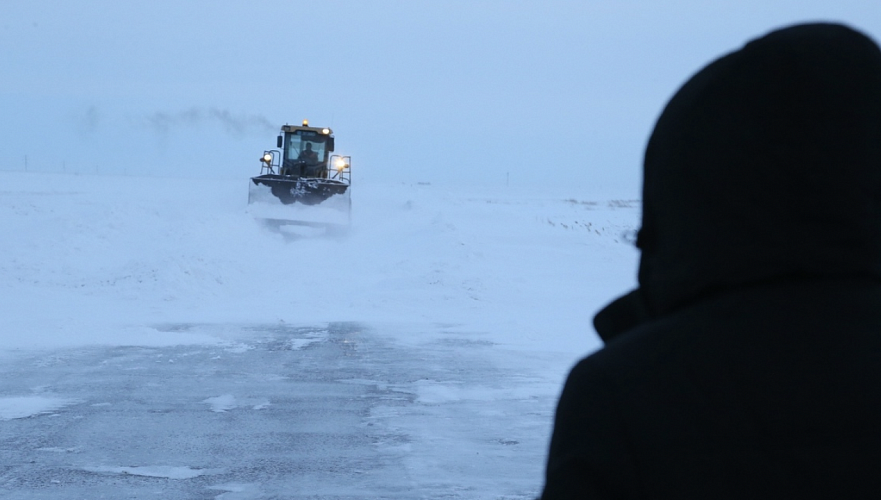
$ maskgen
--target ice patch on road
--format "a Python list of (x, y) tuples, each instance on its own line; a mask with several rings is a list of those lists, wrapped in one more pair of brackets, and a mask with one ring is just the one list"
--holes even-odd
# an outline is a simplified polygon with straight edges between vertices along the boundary
[(319, 336), (315, 336), (307, 337), (306, 338), (292, 339), (288, 340), (288, 346), (290, 350), (300, 350), (314, 343), (326, 340), (326, 335)]
[(25, 418), (53, 412), (78, 402), (76, 400), (41, 396), (23, 396), (21, 397), (0, 397), (0, 421)]
[(210, 405), (211, 411), (220, 413), (236, 409), (236, 408), (248, 406), (255, 410), (262, 410), (270, 406), (271, 402), (265, 398), (245, 398), (242, 400), (237, 399), (234, 395), (228, 394), (206, 399), (201, 402)]
[(209, 404), (212, 412), (225, 412), (237, 408), (236, 398), (233, 395), (228, 394), (206, 399), (202, 402)]
[(201, 469), (182, 466), (158, 466), (124, 467), (99, 466), (101, 467), (88, 467), (83, 469), (89, 472), (105, 474), (118, 474), (181, 480), (186, 479), (191, 479), (199, 476), (220, 474), (224, 472), (222, 469)]
[(258, 484), (234, 483), (227, 484), (218, 485), (207, 487), (211, 490), (222, 491), (226, 492), (215, 497), (215, 500), (254, 500), (266, 497)]
[(242, 354), (254, 348), (247, 344), (241, 343), (231, 343), (225, 350), (228, 352), (236, 354)]
[(413, 382), (417, 397), (416, 401), (423, 404), (435, 405), (463, 401), (493, 401), (499, 399), (521, 399), (516, 389), (474, 385), (456, 381), (440, 381), (423, 379)]
[(79, 453), (82, 449), (79, 447), (66, 448), (52, 447), (44, 447), (42, 448), (37, 448), (37, 451), (55, 453)]

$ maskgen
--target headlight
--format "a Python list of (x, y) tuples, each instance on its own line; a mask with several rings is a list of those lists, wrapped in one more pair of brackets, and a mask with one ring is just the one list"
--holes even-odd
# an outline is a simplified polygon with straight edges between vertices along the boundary
[(335, 161), (334, 167), (339, 171), (343, 170), (348, 167), (348, 164), (345, 159), (341, 158), (337, 158)]
[(272, 155), (268, 153), (266, 155), (265, 153), (261, 159), (264, 163), (269, 164), (271, 164), (272, 159)]

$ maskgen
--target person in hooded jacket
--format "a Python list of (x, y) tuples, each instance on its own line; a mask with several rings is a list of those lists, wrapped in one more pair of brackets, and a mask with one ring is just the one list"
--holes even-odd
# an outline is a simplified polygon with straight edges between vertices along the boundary
[(642, 225), (636, 241), (641, 251), (637, 290), (611, 303), (595, 317), (594, 326), (606, 345), (573, 367), (559, 400), (547, 464), (543, 500), (572, 499), (881, 498), (881, 51), (870, 38), (846, 26), (822, 23), (797, 25), (774, 31), (707, 65), (680, 88), (660, 115), (645, 151)]

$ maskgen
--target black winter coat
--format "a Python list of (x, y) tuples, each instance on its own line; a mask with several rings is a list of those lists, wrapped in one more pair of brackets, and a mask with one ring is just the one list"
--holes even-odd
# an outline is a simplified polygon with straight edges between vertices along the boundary
[(881, 50), (866, 36), (840, 25), (812, 24), (777, 30), (708, 65), (675, 94), (659, 119), (646, 150), (642, 224), (637, 243), (642, 252), (638, 289), (597, 314), (595, 326), (607, 345), (574, 367), (560, 397), (549, 455), (543, 499), (881, 498)]

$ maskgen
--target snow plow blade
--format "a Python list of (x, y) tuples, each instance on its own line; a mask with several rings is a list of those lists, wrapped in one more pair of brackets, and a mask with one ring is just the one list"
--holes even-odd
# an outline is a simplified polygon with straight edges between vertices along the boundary
[[(297, 203), (302, 203), (306, 205), (313, 205), (318, 204), (335, 195), (345, 194), (350, 184), (333, 179), (315, 178), (293, 178), (289, 176), (274, 174), (265, 174), (250, 178), (254, 186), (268, 186), (270, 194), (286, 205)], [(254, 203), (254, 189), (249, 191), (249, 203)]]

